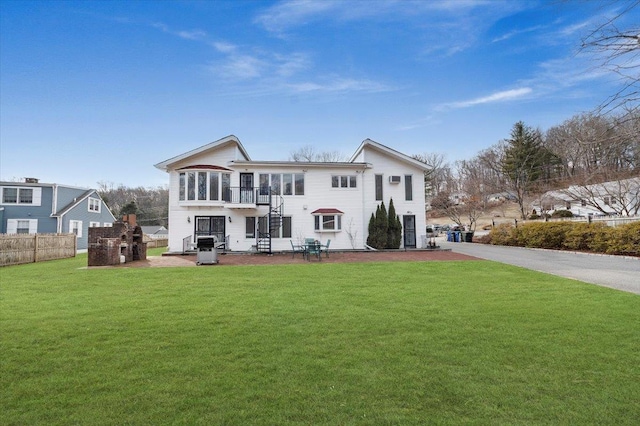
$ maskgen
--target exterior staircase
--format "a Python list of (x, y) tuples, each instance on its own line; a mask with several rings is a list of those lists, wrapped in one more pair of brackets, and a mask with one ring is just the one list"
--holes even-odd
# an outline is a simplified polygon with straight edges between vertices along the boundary
[(258, 227), (256, 246), (257, 251), (261, 253), (272, 254), (272, 235), (278, 232), (282, 225), (282, 219), (284, 203), (283, 197), (270, 191), (268, 199), (269, 212), (263, 217), (263, 221), (266, 220), (267, 226), (266, 232), (261, 232), (260, 227)]

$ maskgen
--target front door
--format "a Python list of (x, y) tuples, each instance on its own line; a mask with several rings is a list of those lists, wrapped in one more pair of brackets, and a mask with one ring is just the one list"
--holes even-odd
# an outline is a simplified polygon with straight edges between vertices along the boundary
[(414, 215), (404, 215), (403, 218), (404, 242), (404, 248), (416, 248), (416, 224)]
[(240, 203), (254, 203), (254, 183), (253, 179), (254, 179), (253, 173), (240, 173)]
[(216, 236), (219, 243), (225, 241), (225, 216), (196, 216), (195, 221), (194, 240), (197, 240), (197, 236)]

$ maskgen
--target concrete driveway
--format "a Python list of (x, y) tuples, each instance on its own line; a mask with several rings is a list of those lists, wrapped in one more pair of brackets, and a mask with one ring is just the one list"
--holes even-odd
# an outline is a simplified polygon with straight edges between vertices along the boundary
[(452, 243), (439, 238), (438, 244), (443, 248), (447, 248), (457, 253), (473, 256), (480, 258), (518, 266), (598, 285), (633, 293), (640, 294), (640, 258), (558, 251), (552, 250), (499, 246), (474, 243)]

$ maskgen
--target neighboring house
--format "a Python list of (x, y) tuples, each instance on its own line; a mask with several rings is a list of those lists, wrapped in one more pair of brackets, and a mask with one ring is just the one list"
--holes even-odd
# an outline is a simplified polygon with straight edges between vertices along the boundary
[(542, 195), (540, 199), (533, 203), (532, 207), (543, 213), (552, 213), (559, 210), (570, 210), (574, 216), (584, 217), (589, 216), (634, 216), (640, 212), (640, 177), (635, 178), (626, 179), (582, 186), (576, 185), (561, 190), (549, 191)]
[(44, 233), (74, 233), (78, 236), (77, 245), (78, 250), (87, 249), (88, 228), (92, 226), (111, 226), (115, 219), (112, 213), (95, 190), (48, 183), (39, 183), (37, 179), (27, 179), (27, 182), (0, 182), (0, 233), (13, 234), (25, 233), (29, 234)]
[(263, 252), (291, 250), (291, 242), (300, 243), (306, 238), (313, 238), (324, 242), (331, 240), (330, 249), (363, 249), (367, 240), (369, 219), (383, 201), (388, 211), (390, 198), (403, 225), (402, 247), (414, 248), (425, 227), (424, 164), (408, 156), (369, 139), (362, 142), (348, 162), (329, 162), (253, 161), (236, 136), (229, 136), (154, 165), (169, 173), (169, 252), (182, 252), (200, 236), (212, 235), (225, 242), (227, 250), (240, 251), (257, 250)]
[(515, 195), (510, 192), (506, 191), (504, 192), (494, 193), (487, 196), (487, 201), (490, 202), (498, 202), (511, 201), (515, 201), (516, 199)]
[(153, 226), (141, 226), (142, 232), (147, 235), (153, 239), (164, 239), (168, 238), (168, 231), (166, 227), (162, 226), (155, 225)]

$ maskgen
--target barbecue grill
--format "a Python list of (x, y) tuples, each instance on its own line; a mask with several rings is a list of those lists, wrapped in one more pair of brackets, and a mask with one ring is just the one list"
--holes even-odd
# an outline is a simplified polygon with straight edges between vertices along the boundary
[(217, 236), (198, 236), (196, 241), (197, 257), (196, 265), (210, 264), (214, 264), (218, 263), (217, 240)]

